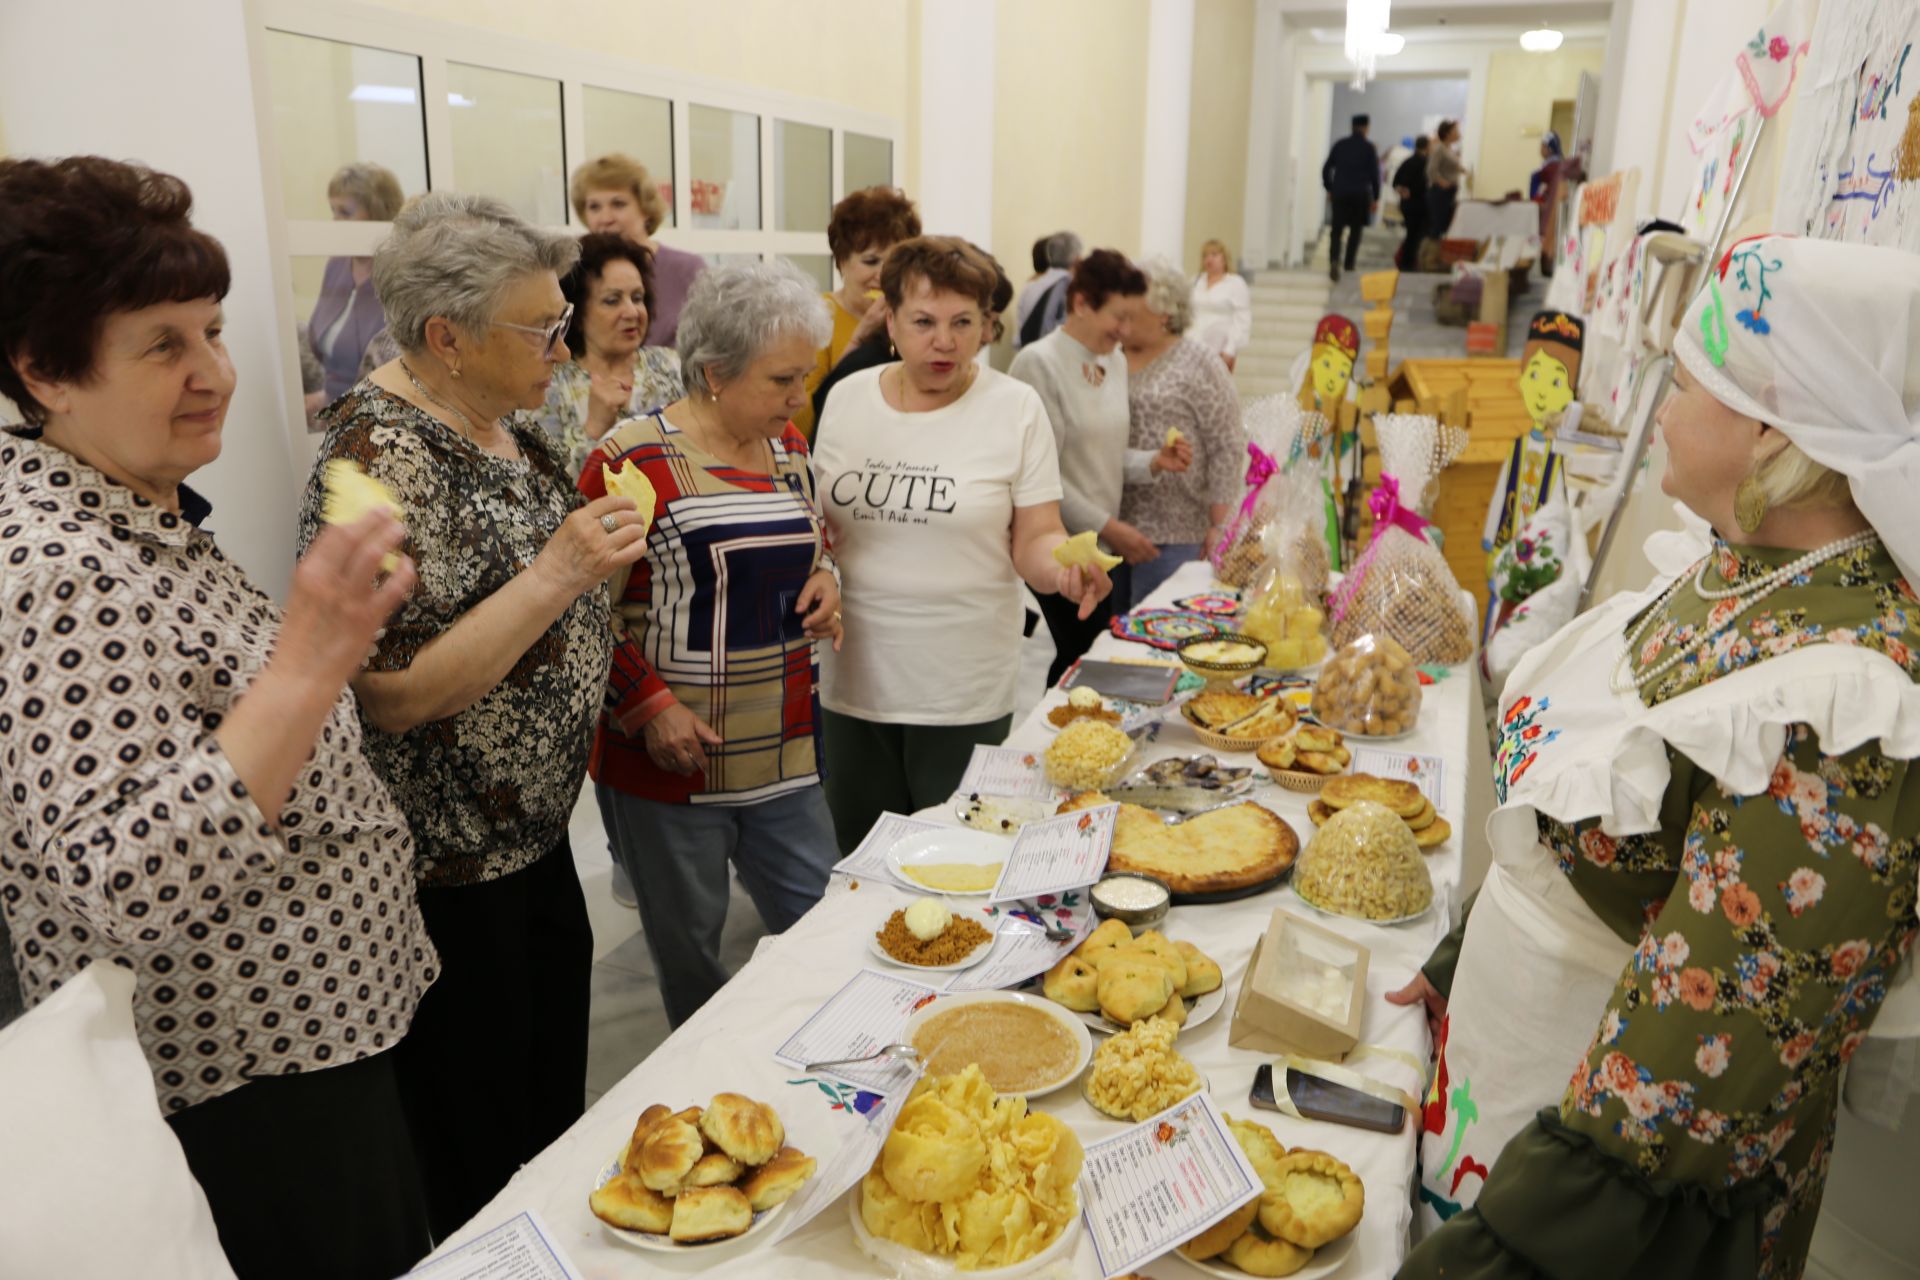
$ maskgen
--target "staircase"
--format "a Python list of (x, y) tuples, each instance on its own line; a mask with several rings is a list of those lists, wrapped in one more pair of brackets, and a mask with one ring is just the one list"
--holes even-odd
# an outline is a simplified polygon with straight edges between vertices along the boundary
[(1233, 376), (1236, 388), (1243, 400), (1298, 390), (1287, 385), (1287, 377), (1295, 358), (1310, 345), (1314, 328), (1327, 311), (1330, 288), (1321, 247), (1319, 269), (1276, 269), (1258, 271), (1250, 288), (1253, 309), (1251, 340), (1238, 356)]

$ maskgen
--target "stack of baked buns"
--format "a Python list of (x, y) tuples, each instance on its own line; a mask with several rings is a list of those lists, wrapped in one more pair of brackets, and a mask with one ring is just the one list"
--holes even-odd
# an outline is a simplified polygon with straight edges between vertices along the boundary
[(1300, 1148), (1288, 1151), (1268, 1127), (1227, 1116), (1228, 1124), (1263, 1183), (1263, 1194), (1180, 1247), (1180, 1253), (1196, 1262), (1214, 1260), (1254, 1276), (1279, 1277), (1295, 1274), (1312, 1261), (1315, 1251), (1349, 1234), (1358, 1224), (1364, 1213), (1364, 1187), (1355, 1173), (1343, 1162), (1326, 1153)]
[(1435, 848), (1451, 836), (1451, 826), (1438, 812), (1416, 784), (1402, 779), (1387, 779), (1368, 774), (1352, 774), (1329, 779), (1315, 800), (1309, 804), (1309, 816), (1317, 827), (1324, 826), (1335, 813), (1359, 803), (1368, 801), (1381, 805), (1400, 818), (1413, 833), (1416, 843), (1423, 851)]
[(1117, 920), (1106, 920), (1043, 977), (1043, 992), (1052, 1001), (1077, 1012), (1100, 1012), (1108, 1021), (1127, 1027), (1154, 1017), (1162, 1017), (1177, 1027), (1184, 1024), (1188, 1011), (1186, 1001), (1219, 989), (1223, 980), (1220, 966), (1188, 941), (1173, 942), (1154, 929), (1133, 937), (1127, 925)]
[(651, 1105), (641, 1114), (621, 1159), (621, 1171), (590, 1195), (590, 1211), (614, 1228), (664, 1236), (678, 1244), (696, 1244), (732, 1238), (749, 1230), (755, 1214), (774, 1208), (792, 1196), (815, 1171), (816, 1161), (784, 1143), (784, 1127), (774, 1108), (733, 1092), (716, 1094), (705, 1107), (695, 1106), (676, 1111), (662, 1104)]
[(1325, 726), (1302, 723), (1289, 734), (1262, 747), (1256, 757), (1272, 771), (1332, 776), (1346, 769), (1352, 760), (1352, 754), (1339, 730)]

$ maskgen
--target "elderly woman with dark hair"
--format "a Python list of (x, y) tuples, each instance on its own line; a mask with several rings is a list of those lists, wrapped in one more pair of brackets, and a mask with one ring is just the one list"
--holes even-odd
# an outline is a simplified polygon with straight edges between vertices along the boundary
[(645, 554), (615, 586), (619, 641), (590, 766), (616, 858), (631, 879), (670, 1021), (678, 1027), (729, 978), (719, 954), (733, 867), (771, 931), (782, 932), (822, 897), (837, 850), (821, 787), (815, 644), (841, 636), (839, 588), (815, 512), (807, 447), (791, 419), (805, 399), (804, 377), (829, 326), (825, 307), (808, 277), (787, 263), (713, 267), (697, 281), (682, 314), (679, 342), (690, 394), (664, 408), (621, 424), (589, 459), (578, 486), (591, 499), (607, 492), (605, 467), (636, 467), (653, 485), (655, 502)]
[(570, 194), (575, 217), (592, 232), (617, 234), (635, 242), (653, 255), (653, 278), (649, 294), (650, 321), (643, 340), (646, 345), (672, 349), (675, 345), (679, 314), (694, 280), (707, 267), (704, 257), (660, 243), (654, 236), (670, 215), (668, 207), (646, 166), (628, 156), (611, 152), (580, 165), (571, 177)]
[(816, 429), (811, 395), (848, 353), (884, 327), (885, 309), (880, 300), (879, 277), (887, 252), (897, 243), (920, 235), (921, 223), (915, 205), (900, 191), (887, 187), (873, 187), (850, 193), (835, 206), (828, 227), (829, 246), (841, 281), (838, 289), (826, 294), (832, 323), (831, 336), (818, 353), (807, 383), (808, 401), (794, 422), (809, 440)]
[[(385, 513), (321, 533), (294, 571), (284, 610), (247, 578), (202, 526), (211, 508), (184, 481), (217, 458), (236, 376), (221, 336), (230, 269), (220, 244), (189, 224), (190, 192), (177, 178), (94, 156), (0, 163), (0, 396), (15, 401), (30, 425), (0, 434), (0, 775), (0, 896), (27, 1002), (38, 1004), (89, 964), (120, 965), (136, 975), (132, 1014), (160, 1104), (211, 1207), (225, 1253), (240, 1277), (387, 1278), (429, 1249), (413, 1147), (395, 1080), (395, 1052), (437, 967), (409, 874), (415, 850), (396, 800), (368, 767), (349, 679), (415, 577), (405, 557), (380, 574), (405, 532)], [(298, 1187), (262, 1171), (274, 1157), (295, 1162)]]
[(493, 198), (434, 192), (401, 215), (375, 255), (374, 278), (402, 354), (333, 404), (300, 519), (303, 542), (318, 535), (329, 460), (355, 461), (390, 489), (403, 512), (421, 584), (380, 638), (355, 682), (373, 770), (394, 793), (414, 833), (420, 905), (445, 967), (398, 1065), (426, 1173), (432, 1225), (442, 1239), (480, 1208), (521, 1165), (582, 1114), (592, 938), (566, 835), (603, 695), (611, 647), (604, 580), (645, 552), (642, 518), (625, 497), (581, 504), (571, 476), (542, 431), (519, 416), (543, 402), (571, 315), (557, 278), (575, 264), (577, 241), (529, 226)]
[[(323, 363), (325, 400), (330, 403), (356, 382), (363, 352), (387, 323), (372, 283), (372, 259), (337, 257), (328, 260), (322, 279), (321, 290), (307, 328), (309, 342)], [(328, 200), (335, 221), (392, 221), (405, 199), (397, 177), (381, 165), (358, 161), (339, 168), (328, 184)]]
[(1128, 483), (1121, 494), (1120, 517), (1154, 543), (1159, 555), (1131, 570), (1131, 602), (1116, 602), (1116, 610), (1144, 599), (1183, 564), (1200, 557), (1219, 535), (1232, 498), (1242, 486), (1241, 465), (1245, 452), (1238, 397), (1226, 368), (1211, 347), (1186, 336), (1194, 319), (1196, 292), (1173, 262), (1158, 258), (1143, 265), (1148, 288), (1122, 343), (1128, 369), (1129, 449), (1146, 452), (1163, 448), (1170, 431), (1177, 430), (1193, 451), (1193, 466), (1181, 472), (1164, 472), (1143, 483)]
[(561, 281), (562, 291), (574, 317), (565, 339), (575, 359), (554, 367), (553, 382), (536, 419), (565, 459), (570, 473), (578, 475), (589, 453), (619, 419), (651, 411), (681, 398), (685, 394), (677, 351), (643, 344), (649, 323), (648, 301), (654, 288), (652, 254), (625, 236), (597, 231), (580, 238), (580, 259)]

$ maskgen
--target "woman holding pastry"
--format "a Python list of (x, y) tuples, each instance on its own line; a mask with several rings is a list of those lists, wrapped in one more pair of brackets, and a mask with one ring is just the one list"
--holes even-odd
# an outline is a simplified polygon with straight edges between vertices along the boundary
[(842, 578), (848, 633), (840, 651), (824, 654), (822, 694), (828, 799), (841, 849), (851, 850), (885, 809), (905, 813), (947, 800), (960, 780), (975, 744), (1001, 742), (1012, 724), (1023, 619), (1022, 581), (1045, 599), (1059, 595), (1084, 619), (1104, 600), (1112, 585), (1098, 565), (1063, 565), (1053, 554), (1068, 540), (1060, 517), (1058, 464), (1045, 410), (1033, 388), (977, 363), (998, 273), (989, 256), (955, 237), (920, 237), (895, 246), (880, 276), (891, 335), (902, 360), (845, 378), (828, 399), (814, 465), (816, 492)]
[(643, 557), (613, 583), (618, 641), (589, 767), (615, 856), (630, 876), (669, 1020), (676, 1027), (693, 1015), (730, 977), (719, 955), (734, 869), (770, 931), (783, 932), (821, 898), (838, 855), (820, 777), (816, 642), (838, 643), (842, 630), (838, 583), (815, 510), (807, 447), (790, 418), (805, 400), (804, 378), (828, 325), (824, 305), (806, 277), (791, 265), (752, 263), (713, 267), (697, 279), (679, 319), (678, 342), (690, 393), (659, 411), (623, 422), (590, 457), (577, 483), (589, 501), (637, 489), (649, 525)]
[(576, 261), (577, 241), (532, 227), (491, 197), (432, 192), (399, 216), (374, 256), (374, 279), (402, 358), (382, 366), (332, 406), (300, 521), (303, 545), (320, 534), (329, 461), (352, 461), (385, 486), (404, 515), (420, 586), (378, 639), (354, 682), (374, 774), (392, 791), (414, 835), (420, 905), (445, 968), (407, 1040), (398, 1068), (426, 1171), (432, 1227), (444, 1239), (583, 1112), (592, 936), (567, 836), (604, 690), (611, 646), (604, 580), (646, 550), (633, 501), (615, 496), (583, 505), (548, 436), (521, 414), (542, 405), (570, 318), (557, 278)]
[[(415, 577), (404, 557), (380, 573), (406, 532), (384, 512), (321, 533), (294, 569), (284, 610), (253, 584), (203, 527), (211, 508), (185, 481), (218, 457), (236, 374), (221, 335), (230, 268), (222, 245), (190, 224), (191, 194), (178, 178), (96, 156), (0, 163), (0, 391), (29, 423), (0, 434), (0, 599), (0, 892), (25, 1002), (36, 1006), (91, 965), (132, 973), (132, 1022), (151, 1069), (154, 1094), (206, 1199), (228, 1261), (241, 1277), (387, 1278), (411, 1266), (431, 1245), (394, 1059), (438, 966), (412, 885), (415, 846), (397, 800), (369, 769), (349, 679)], [(269, 1153), (298, 1153), (297, 1192), (262, 1168)], [(95, 1202), (108, 1203), (115, 1172), (105, 1169)]]
[(793, 417), (804, 438), (813, 440), (816, 426), (814, 394), (834, 368), (876, 334), (883, 334), (886, 319), (879, 284), (882, 265), (892, 245), (921, 235), (921, 222), (913, 202), (897, 189), (879, 186), (851, 192), (835, 205), (826, 231), (840, 286), (825, 295), (832, 324), (829, 340), (821, 346), (805, 383), (809, 399)]
[(1428, 1232), (1400, 1275), (1800, 1276), (1832, 1159), (1842, 1069), (1875, 1051), (1868, 1037), (1920, 1033), (1920, 991), (1897, 979), (1915, 938), (1920, 816), (1920, 599), (1920, 531), (1910, 507), (1920, 480), (1920, 389), (1911, 317), (1920, 313), (1920, 260), (1888, 249), (1770, 236), (1738, 242), (1715, 266), (1675, 337), (1676, 389), (1658, 418), (1670, 459), (1661, 486), (1713, 526), (1713, 544), (1681, 574), (1599, 606), (1535, 650), (1515, 671), (1502, 698), (1491, 869), (1466, 923), (1395, 1001), (1424, 1001), (1437, 1026), (1438, 1077), (1425, 1109), (1420, 1200)]

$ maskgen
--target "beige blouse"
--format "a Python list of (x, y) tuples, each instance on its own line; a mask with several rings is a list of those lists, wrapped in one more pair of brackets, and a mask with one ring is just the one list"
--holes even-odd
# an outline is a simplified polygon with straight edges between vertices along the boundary
[(170, 1113), (220, 1095), (256, 1076), (314, 1070), (368, 1056), (399, 1042), (439, 964), (414, 899), (411, 836), (398, 808), (364, 759), (353, 694), (343, 691), (273, 830), (212, 735), (271, 655), (280, 613), (198, 526), (208, 506), (183, 486), (183, 519), (154, 506), (63, 451), (22, 434), (0, 433), (0, 896), (26, 1001), (35, 1005), (90, 962), (115, 962), (137, 974), (134, 1015), (162, 1105)]

